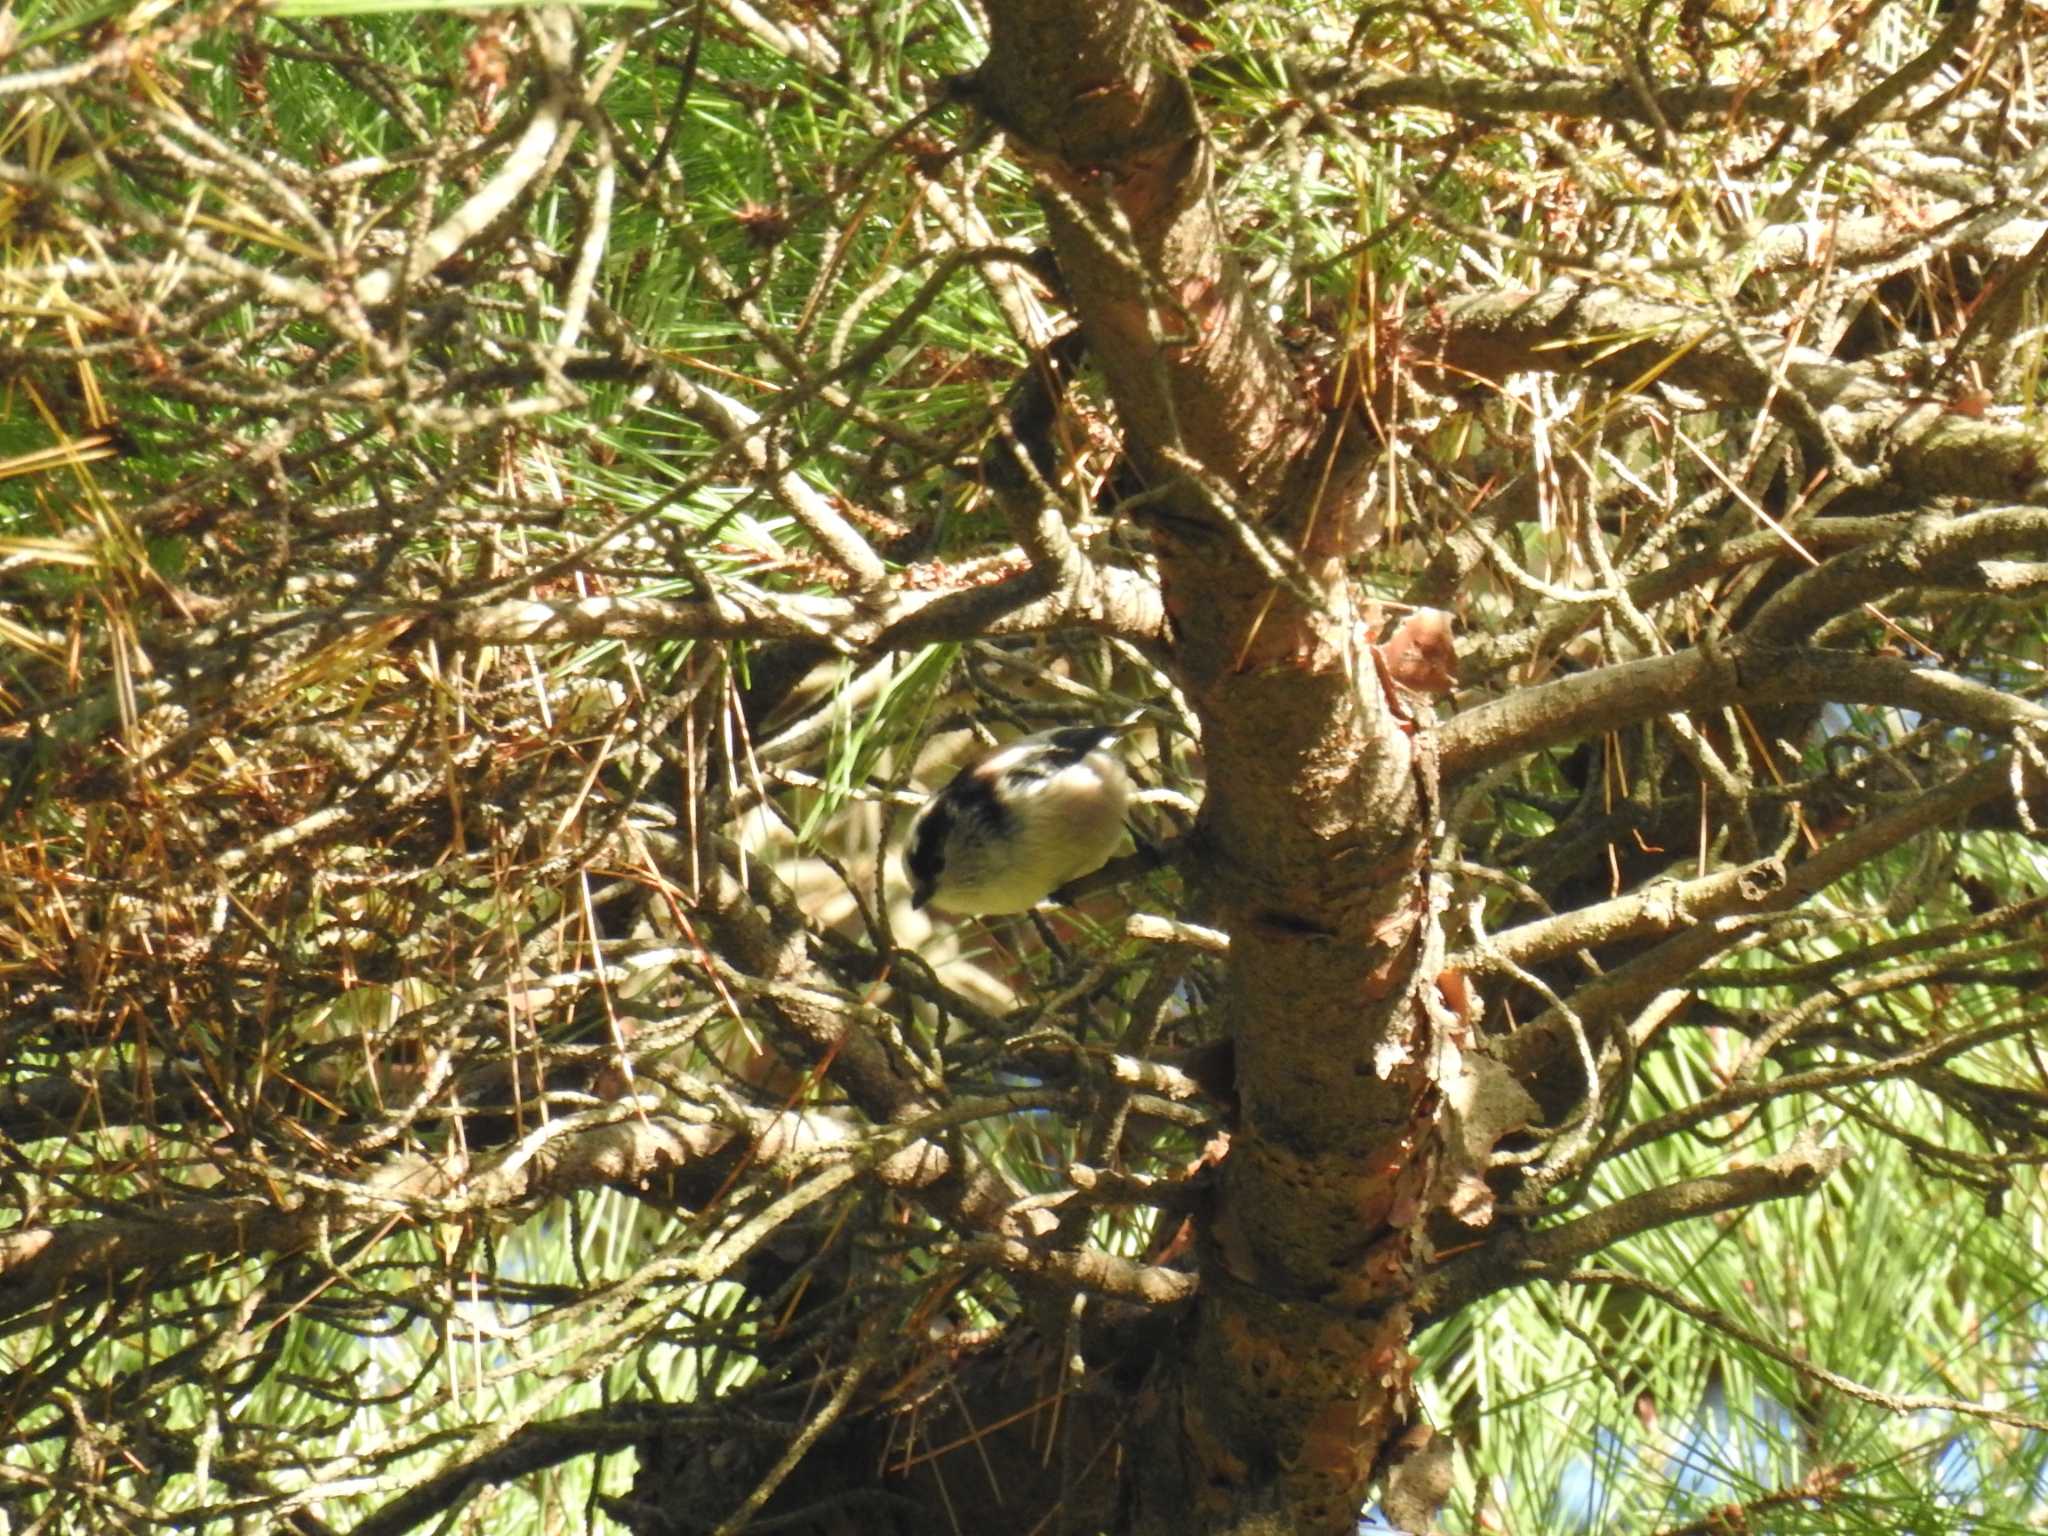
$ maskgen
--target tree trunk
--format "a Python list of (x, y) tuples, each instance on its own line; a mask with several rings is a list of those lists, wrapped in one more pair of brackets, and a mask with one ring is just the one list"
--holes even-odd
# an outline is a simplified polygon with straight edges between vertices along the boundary
[(1426, 1254), (1424, 1223), (1439, 1164), (1442, 1045), (1430, 1005), (1440, 944), (1424, 860), (1434, 795), (1428, 728), (1381, 670), (1342, 576), (1362, 470), (1376, 447), (1358, 416), (1324, 410), (1281, 353), (1240, 271), (1212, 194), (1210, 152), (1172, 41), (1151, 5), (1030, 0), (990, 4), (991, 52), (970, 93), (1037, 175), (1061, 273), (1118, 410), (1128, 451), (1150, 495), (1139, 513), (1159, 555), (1180, 679), (1201, 718), (1208, 790), (1198, 829), (1201, 892), (1232, 941), (1225, 1023), (1234, 1040), (1239, 1117), (1199, 1241), (1201, 1288), (1191, 1322), (1158, 1365), (1150, 1416), (1133, 1438), (1133, 1532), (1350, 1532), (1377, 1462), (1409, 1419), (1409, 1297)]

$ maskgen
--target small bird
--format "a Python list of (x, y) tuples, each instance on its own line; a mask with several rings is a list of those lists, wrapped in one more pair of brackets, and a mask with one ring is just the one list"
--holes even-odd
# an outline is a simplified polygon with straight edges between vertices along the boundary
[(1063, 885), (1104, 865), (1122, 836), (1131, 784), (1109, 747), (1117, 727), (1064, 727), (1030, 735), (995, 750), (964, 770), (918, 809), (903, 856), (915, 908), (933, 904), (960, 916), (1022, 913)]

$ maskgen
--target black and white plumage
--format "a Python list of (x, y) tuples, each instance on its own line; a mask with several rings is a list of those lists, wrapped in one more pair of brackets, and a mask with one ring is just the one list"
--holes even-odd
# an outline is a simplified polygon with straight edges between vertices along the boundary
[(920, 807), (902, 858), (916, 908), (935, 905), (954, 915), (993, 915), (1025, 912), (1063, 885), (1102, 866), (1122, 838), (1131, 785), (1109, 745), (1119, 733), (1114, 727), (1069, 727), (1026, 736), (995, 750), (964, 770)]

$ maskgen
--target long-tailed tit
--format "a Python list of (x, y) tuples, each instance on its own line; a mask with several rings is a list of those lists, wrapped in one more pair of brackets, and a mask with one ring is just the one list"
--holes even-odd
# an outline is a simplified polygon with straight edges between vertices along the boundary
[(1119, 731), (1103, 727), (1069, 727), (1029, 735), (995, 750), (963, 771), (919, 808), (903, 856), (914, 906), (936, 905), (957, 916), (1024, 913), (1061, 886), (1105, 864), (1121, 837), (1131, 784), (1109, 746)]

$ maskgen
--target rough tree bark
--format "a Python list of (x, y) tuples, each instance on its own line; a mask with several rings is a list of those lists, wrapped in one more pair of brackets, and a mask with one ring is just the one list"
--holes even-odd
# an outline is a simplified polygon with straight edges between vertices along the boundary
[(1282, 355), (1244, 281), (1212, 192), (1210, 150), (1162, 12), (1151, 4), (1023, 0), (989, 5), (990, 51), (970, 93), (1036, 175), (1060, 270), (1152, 501), (1142, 514), (1158, 552), (1178, 675), (1202, 722), (1208, 788), (1199, 826), (1199, 889), (1231, 941), (1225, 1027), (1234, 1043), (1238, 1116), (1201, 1238), (1201, 1293), (1185, 1331), (1156, 1365), (1150, 1419), (1129, 1442), (1140, 1466), (1128, 1528), (1137, 1532), (1348, 1531), (1374, 1468), (1408, 1419), (1410, 1298), (1427, 1251), (1423, 1232), (1442, 1161), (1444, 1017), (1432, 994), (1441, 942), (1424, 865), (1435, 792), (1429, 725), (1378, 666), (1340, 562), (1356, 546), (1358, 482), (1372, 446), (1361, 417), (1321, 408)]

